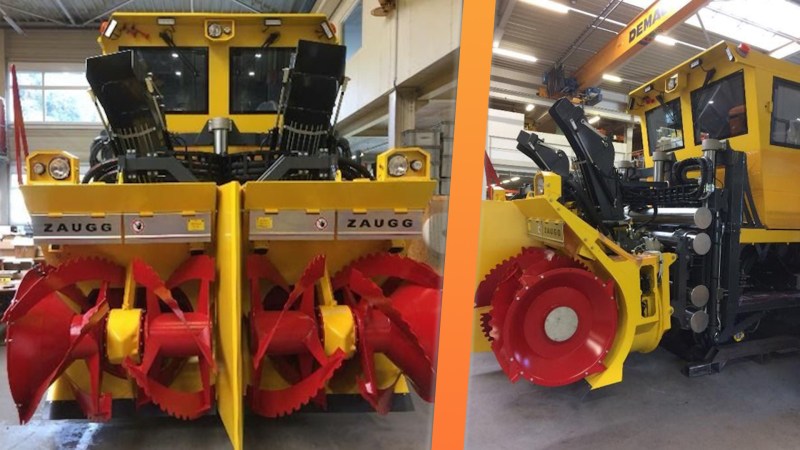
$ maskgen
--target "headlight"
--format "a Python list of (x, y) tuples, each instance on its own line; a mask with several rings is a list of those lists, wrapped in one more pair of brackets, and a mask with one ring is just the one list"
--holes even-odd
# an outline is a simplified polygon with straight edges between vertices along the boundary
[(50, 161), (48, 168), (49, 173), (52, 178), (56, 180), (63, 180), (67, 179), (70, 175), (70, 164), (67, 158), (60, 157), (56, 157)]
[(540, 196), (544, 194), (544, 178), (541, 176), (537, 176), (535, 179), (535, 186), (534, 193), (536, 196)]
[(417, 172), (423, 169), (423, 161), (419, 160), (413, 160), (411, 163), (411, 169), (416, 172)]
[(217, 23), (213, 23), (208, 26), (208, 35), (212, 38), (218, 38), (222, 35), (223, 31), (222, 26)]
[(44, 174), (47, 170), (45, 164), (41, 163), (42, 162), (38, 162), (33, 165), (32, 169), (34, 173), (35, 174), (40, 176)]
[(391, 157), (388, 161), (388, 172), (390, 176), (397, 177), (403, 176), (407, 173), (409, 165), (408, 160), (405, 156), (399, 154)]

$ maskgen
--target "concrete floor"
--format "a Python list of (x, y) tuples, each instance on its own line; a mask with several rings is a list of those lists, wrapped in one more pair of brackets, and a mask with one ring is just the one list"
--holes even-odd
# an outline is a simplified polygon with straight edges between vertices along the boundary
[[(0, 347), (0, 450), (91, 449), (111, 449), (115, 450), (138, 449), (230, 449), (228, 439), (219, 418), (210, 416), (189, 423), (168, 417), (113, 420), (105, 425), (76, 420), (44, 421), (44, 401), (30, 423), (20, 427), (7, 384), (5, 347)], [(244, 430), (246, 449), (363, 449), (386, 449), (399, 450), (429, 448), (433, 406), (414, 396), (415, 411), (392, 413), (384, 417), (371, 413), (299, 413), (277, 420), (271, 420), (249, 417)]]
[(584, 383), (558, 388), (544, 388), (521, 381), (514, 385), (507, 380), (491, 352), (473, 355), (469, 393), (466, 444), (467, 449), (642, 449), (682, 448), (705, 449), (753, 448), (764, 449), (797, 449), (800, 445), (800, 355), (775, 356), (763, 364), (752, 361), (742, 361), (728, 366), (720, 374), (690, 379), (680, 373), (682, 361), (662, 348), (650, 354), (633, 354), (625, 364), (624, 382), (591, 392)]

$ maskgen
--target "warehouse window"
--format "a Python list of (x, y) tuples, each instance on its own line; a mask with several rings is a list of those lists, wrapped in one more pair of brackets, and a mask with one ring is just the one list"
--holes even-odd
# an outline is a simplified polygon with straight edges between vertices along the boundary
[[(68, 67), (58, 64), (35, 64), (29, 65), (17, 64), (17, 77), (23, 116), (26, 124), (96, 124), (100, 121), (96, 109), (87, 93), (88, 85), (82, 65)], [(13, 102), (8, 100), (9, 117), (13, 122)], [(8, 80), (8, 98), (11, 98), (11, 77), (9, 73)]]
[(342, 26), (343, 44), (347, 47), (346, 54), (346, 58), (348, 59), (360, 49), (362, 45), (363, 30), (362, 25), (363, 8), (362, 1), (358, 0), (355, 6), (344, 20)]
[(127, 47), (119, 50), (133, 50), (141, 57), (145, 64), (147, 72), (152, 73), (157, 88), (163, 96), (164, 113), (208, 114), (208, 48), (174, 47)]
[(277, 110), (282, 84), (283, 69), (289, 66), (294, 48), (230, 48), (230, 113), (275, 113)]
[(773, 104), (771, 122), (771, 137), (770, 144), (795, 148), (800, 148), (800, 84), (775, 77), (773, 87)]
[(747, 134), (747, 117), (744, 88), (744, 72), (739, 71), (692, 92), (691, 99), (694, 127), (694, 138), (695, 144), (700, 144), (703, 138), (724, 139), (741, 135)]
[(680, 98), (676, 98), (656, 108), (650, 110), (645, 113), (646, 126), (649, 151), (651, 155), (655, 151), (672, 151), (684, 148), (684, 139), (683, 134)]

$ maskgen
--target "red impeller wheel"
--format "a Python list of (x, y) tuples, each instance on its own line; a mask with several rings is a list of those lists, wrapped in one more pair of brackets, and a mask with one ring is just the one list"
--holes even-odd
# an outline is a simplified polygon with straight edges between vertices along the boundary
[[(213, 394), (211, 380), (216, 368), (211, 345), (210, 287), (216, 277), (214, 259), (206, 255), (194, 255), (181, 264), (166, 282), (162, 281), (156, 271), (139, 259), (132, 262), (134, 281), (145, 288), (146, 306), (141, 334), (144, 345), (140, 364), (129, 358), (122, 364), (141, 390), (144, 398), (160, 406), (162, 410), (173, 416), (184, 419), (194, 419), (211, 409)], [(197, 358), (200, 386), (198, 391), (185, 391), (172, 387), (184, 364), (192, 358)], [(173, 296), (173, 291), (191, 281), (199, 281), (196, 304), (192, 311), (184, 311)], [(168, 312), (162, 312), (161, 303), (167, 307)]]
[(617, 310), (613, 281), (604, 282), (587, 270), (579, 263), (552, 251), (538, 248), (530, 249), (498, 266), (479, 287), (475, 305), (484, 305), (488, 296), (492, 309), (486, 322), (492, 341), (492, 348), (501, 367), (512, 382), (524, 378), (536, 384), (548, 386), (558, 386), (568, 384), (605, 369), (602, 361), (613, 343), (617, 324)]
[[(123, 285), (125, 274), (124, 268), (108, 261), (90, 258), (70, 260), (56, 268), (48, 266), (34, 268), (24, 278), (14, 300), (2, 319), (8, 323), (7, 342), (7, 362), (9, 383), (22, 423), (29, 421), (46, 390), (75, 361), (84, 360), (89, 373), (89, 393), (68, 377), (64, 377), (83, 411), (90, 420), (107, 421), (111, 415), (111, 395), (101, 392), (103, 373), (107, 363), (102, 346), (105, 332), (105, 318), (109, 311), (108, 292), (110, 287)], [(97, 296), (93, 300), (78, 287), (79, 283), (83, 285), (98, 284)]]
[[(315, 285), (325, 274), (325, 256), (318, 256), (311, 261), (292, 289), (265, 255), (249, 255), (246, 265), (247, 276), (250, 283), (251, 310), (249, 315), (250, 327), (250, 344), (252, 357), (251, 380), (247, 395), (252, 411), (266, 417), (278, 417), (292, 413), (313, 400), (321, 407), (326, 407), (324, 387), (344, 360), (344, 351), (338, 350), (331, 355), (326, 355), (320, 336), (321, 332), (316, 309)], [(265, 389), (260, 386), (266, 358), (290, 386), (280, 389)], [(272, 286), (266, 292), (262, 291), (262, 281), (266, 281)]]
[(382, 253), (365, 257), (352, 263), (340, 271), (333, 279), (333, 290), (341, 292), (345, 301), (352, 309), (356, 320), (357, 334), (357, 351), (363, 375), (358, 379), (361, 395), (381, 414), (388, 414), (396, 380), (389, 388), (379, 389), (374, 358), (375, 353), (382, 353), (394, 363), (410, 381), (422, 399), (432, 401), (435, 376), (435, 350), (441, 301), (441, 277), (427, 265), (402, 256)]

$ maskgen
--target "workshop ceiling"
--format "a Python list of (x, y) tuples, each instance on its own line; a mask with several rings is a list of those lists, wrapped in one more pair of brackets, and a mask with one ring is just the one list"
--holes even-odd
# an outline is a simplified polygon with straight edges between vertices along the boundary
[[(569, 75), (588, 61), (638, 14), (651, 4), (653, 0), (499, 0), (497, 10), (495, 47), (536, 57), (537, 61), (531, 62), (493, 54), (492, 91), (510, 95), (527, 96), (542, 83), (542, 74), (559, 63), (564, 65), (565, 72)], [(789, 61), (800, 63), (800, 30), (793, 19), (800, 16), (800, 5), (786, 0), (764, 0), (754, 9), (754, 3), (741, 0), (712, 1), (683, 23), (663, 34), (672, 45), (654, 41), (611, 73), (623, 79), (618, 83), (603, 81), (599, 86), (607, 93), (620, 93), (616, 98), (623, 101), (626, 93), (722, 40), (737, 42), (744, 40), (755, 49), (774, 53)], [(700, 26), (701, 20), (705, 31)]]
[(113, 11), (146, 12), (215, 12), (228, 13), (251, 12), (284, 13), (308, 13), (313, 6), (316, 0), (2, 0), (0, 4), (0, 13), (5, 21), (2, 25), (7, 28), (14, 22), (21, 30), (32, 27), (95, 27)]

